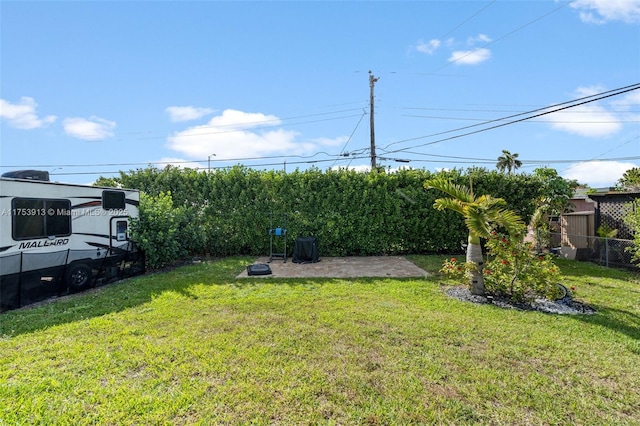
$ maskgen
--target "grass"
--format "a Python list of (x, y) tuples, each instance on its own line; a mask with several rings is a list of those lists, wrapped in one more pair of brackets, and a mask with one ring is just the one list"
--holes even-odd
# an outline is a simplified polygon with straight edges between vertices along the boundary
[[(426, 279), (234, 279), (253, 258), (232, 258), (135, 278), (89, 292), (0, 315), (0, 424), (113, 424), (374, 424), (640, 424), (640, 278), (637, 274), (569, 261), (559, 261), (567, 286), (575, 286), (578, 298), (599, 310), (595, 315), (564, 316), (502, 309), (489, 305), (475, 305), (446, 297), (442, 287), (453, 284), (438, 276)], [(440, 267), (442, 257), (410, 256), (411, 261), (434, 273)]]

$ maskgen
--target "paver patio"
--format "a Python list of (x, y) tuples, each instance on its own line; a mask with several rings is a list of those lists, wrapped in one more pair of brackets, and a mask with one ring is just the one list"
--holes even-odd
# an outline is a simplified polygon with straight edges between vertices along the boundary
[(314, 277), (335, 278), (383, 277), (401, 278), (406, 277), (425, 277), (429, 274), (402, 256), (378, 256), (356, 257), (321, 257), (318, 263), (295, 263), (289, 258), (284, 263), (282, 259), (274, 259), (269, 263), (266, 255), (257, 259), (253, 264), (269, 264), (273, 274), (264, 276), (248, 276), (246, 268), (237, 278), (263, 278), (267, 277), (280, 278), (310, 278)]

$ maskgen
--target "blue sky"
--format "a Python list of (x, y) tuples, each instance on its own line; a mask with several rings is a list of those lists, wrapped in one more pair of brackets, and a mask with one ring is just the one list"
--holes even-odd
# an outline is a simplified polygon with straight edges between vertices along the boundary
[[(492, 169), (503, 148), (519, 155), (526, 173), (544, 165), (555, 168), (563, 175), (594, 187), (613, 185), (626, 169), (640, 166), (640, 90), (616, 91), (640, 83), (640, 0), (498, 1), (349, 2), (185, 2), (113, 1), (61, 2), (1, 1), (0, 6), (0, 172), (29, 168), (48, 170), (54, 180), (88, 184), (100, 176), (114, 176), (117, 171), (171, 164), (204, 169), (240, 164), (260, 168), (356, 167), (365, 170), (370, 164), (370, 70), (375, 79), (374, 124), (378, 163), (393, 168), (403, 166), (435, 170), (476, 165)], [(551, 106), (583, 98), (586, 103), (553, 113)]]

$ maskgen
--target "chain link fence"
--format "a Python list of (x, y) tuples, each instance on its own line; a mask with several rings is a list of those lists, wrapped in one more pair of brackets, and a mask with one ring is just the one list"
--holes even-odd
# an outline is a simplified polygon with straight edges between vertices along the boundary
[(551, 233), (549, 236), (550, 243), (549, 250), (553, 253), (566, 258), (597, 263), (601, 265), (638, 269), (638, 264), (632, 260), (633, 255), (631, 250), (635, 246), (632, 240), (612, 238), (587, 236), (581, 235), (574, 235), (563, 233)]

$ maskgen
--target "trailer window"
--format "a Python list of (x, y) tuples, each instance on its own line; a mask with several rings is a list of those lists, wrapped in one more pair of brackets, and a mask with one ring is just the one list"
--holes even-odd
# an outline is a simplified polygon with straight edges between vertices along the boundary
[(105, 190), (102, 194), (102, 203), (103, 209), (108, 210), (123, 210), (126, 208), (125, 201), (125, 193), (122, 191), (113, 191)]
[(58, 200), (15, 198), (12, 202), (12, 232), (14, 240), (45, 238), (52, 236), (59, 237), (71, 235), (71, 206), (69, 200)]

